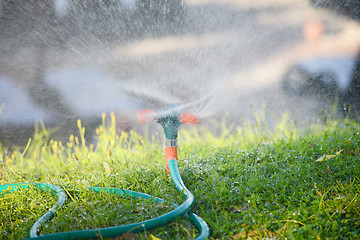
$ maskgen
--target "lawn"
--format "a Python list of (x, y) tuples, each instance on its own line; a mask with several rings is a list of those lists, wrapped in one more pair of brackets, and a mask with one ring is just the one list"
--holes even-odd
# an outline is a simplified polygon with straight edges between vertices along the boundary
[[(297, 126), (284, 115), (272, 129), (262, 119), (236, 127), (221, 123), (216, 134), (202, 126), (181, 128), (179, 136), (179, 169), (185, 184), (195, 197), (196, 201), (193, 211), (207, 222), (211, 230), (211, 239), (357, 239), (360, 234), (360, 164), (359, 160), (360, 124), (348, 119), (336, 120), (327, 119), (323, 122), (304, 128)], [(14, 183), (47, 183), (59, 186), (64, 189), (68, 197), (66, 204), (56, 211), (56, 217), (41, 228), (42, 234), (121, 225), (153, 218), (174, 209), (172, 203), (179, 204), (183, 201), (165, 170), (163, 150), (164, 137), (162, 132), (153, 136), (143, 136), (133, 131), (119, 135), (115, 131), (115, 117), (111, 116), (112, 127), (105, 128), (105, 123), (97, 129), (98, 141), (97, 146), (85, 144), (84, 129), (79, 121), (79, 133), (69, 137), (67, 143), (49, 139), (49, 132), (44, 128), (36, 132), (25, 148), (10, 150), (0, 144), (0, 185)], [(25, 239), (33, 223), (57, 202), (57, 197), (50, 192), (31, 187), (10, 193), (0, 195), (0, 239)], [(123, 234), (115, 239), (193, 239), (198, 235), (197, 230), (187, 218), (183, 217), (163, 227), (135, 234), (131, 233)], [(129, 199), (104, 192), (98, 193), (88, 190), (89, 186), (112, 187), (142, 192), (164, 199), (165, 203), (159, 204), (146, 200)]]

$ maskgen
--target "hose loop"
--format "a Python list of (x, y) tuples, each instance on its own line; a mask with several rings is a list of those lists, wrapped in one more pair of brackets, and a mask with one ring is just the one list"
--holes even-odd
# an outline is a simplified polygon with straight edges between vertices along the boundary
[[(56, 204), (47, 212), (34, 223), (30, 231), (28, 240), (50, 240), (85, 239), (95, 239), (101, 236), (105, 238), (118, 236), (122, 234), (131, 232), (134, 233), (148, 230), (165, 225), (176, 219), (179, 216), (187, 215), (195, 227), (199, 229), (200, 233), (196, 240), (200, 240), (208, 238), (209, 234), (209, 229), (205, 221), (190, 211), (195, 201), (193, 194), (187, 189), (181, 178), (179, 171), (177, 162), (174, 158), (168, 162), (171, 176), (176, 187), (179, 192), (182, 193), (185, 200), (180, 206), (174, 205), (174, 209), (160, 216), (148, 220), (126, 225), (103, 228), (65, 232), (56, 233), (39, 236), (38, 231), (39, 227), (44, 223), (49, 221), (54, 218), (56, 210), (63, 206), (67, 198), (64, 190), (57, 186), (44, 183), (25, 183), (0, 185), (0, 194), (4, 194), (3, 191), (10, 190), (10, 192), (14, 192), (22, 188), (27, 188), (34, 186), (42, 190), (50, 191), (57, 195), (58, 199)], [(104, 192), (129, 198), (140, 199), (150, 199), (156, 204), (164, 203), (164, 200), (147, 194), (134, 191), (115, 188), (99, 187), (90, 187), (89, 190), (99, 193)]]

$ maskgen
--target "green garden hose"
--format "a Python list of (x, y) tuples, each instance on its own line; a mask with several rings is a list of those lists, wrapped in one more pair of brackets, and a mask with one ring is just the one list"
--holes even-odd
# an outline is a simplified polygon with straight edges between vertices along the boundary
[[(180, 216), (187, 214), (192, 222), (199, 229), (200, 235), (195, 239), (206, 239), (209, 235), (209, 229), (205, 221), (196, 215), (190, 212), (190, 210), (194, 203), (194, 197), (184, 184), (179, 173), (177, 161), (174, 159), (168, 162), (172, 179), (178, 191), (183, 193), (185, 200), (182, 204), (178, 206), (173, 210), (161, 216), (148, 220), (127, 225), (85, 230), (66, 232), (55, 233), (41, 236), (38, 236), (37, 229), (44, 223), (52, 219), (55, 215), (55, 210), (60, 207), (65, 203), (66, 199), (65, 191), (58, 187), (53, 185), (41, 183), (19, 184), (14, 184), (0, 185), (0, 193), (6, 190), (16, 191), (20, 188), (27, 188), (31, 186), (35, 186), (41, 189), (54, 192), (58, 197), (57, 205), (55, 205), (37, 221), (35, 222), (30, 231), (30, 239), (43, 240), (54, 240), (77, 239), (105, 237), (113, 237), (118, 236), (124, 233), (132, 232), (133, 233), (148, 230), (165, 225)], [(133, 191), (115, 188), (97, 187), (92, 187), (88, 189), (97, 192), (103, 192), (139, 199), (152, 199), (156, 204), (160, 203), (164, 203), (164, 200), (147, 194)]]
[(0, 193), (1, 193), (6, 190), (8, 190), (11, 192), (17, 191), (21, 188), (27, 188), (35, 186), (36, 187), (42, 190), (45, 190), (54, 192), (58, 196), (58, 200), (56, 204), (47, 212), (36, 221), (33, 225), (29, 233), (30, 237), (36, 237), (38, 228), (44, 223), (51, 220), (55, 215), (55, 213), (56, 209), (62, 206), (65, 202), (67, 198), (66, 195), (65, 191), (59, 187), (54, 185), (43, 183), (22, 183), (20, 184), (12, 184), (0, 185)]

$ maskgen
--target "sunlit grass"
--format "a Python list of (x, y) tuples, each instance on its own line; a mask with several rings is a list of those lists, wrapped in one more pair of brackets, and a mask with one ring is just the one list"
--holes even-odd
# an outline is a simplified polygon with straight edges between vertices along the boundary
[[(323, 123), (300, 130), (285, 114), (274, 127), (268, 127), (263, 117), (236, 127), (223, 124), (216, 125), (217, 131), (209, 131), (204, 126), (182, 128), (179, 135), (179, 159), (180, 169), (185, 183), (195, 196), (196, 204), (193, 211), (209, 223), (212, 239), (262, 239), (266, 238), (291, 239), (329, 238), (356, 239), (360, 232), (360, 171), (359, 163), (360, 125), (354, 121), (325, 119)], [(97, 131), (98, 142), (95, 146), (86, 144), (84, 134), (85, 130), (78, 121), (79, 133), (72, 135), (66, 143), (49, 139), (46, 128), (38, 129), (26, 148), (10, 151), (4, 146), (0, 146), (0, 184), (31, 182), (42, 182), (60, 186), (67, 192), (69, 200), (65, 206), (57, 211), (57, 216), (42, 228), (42, 233), (47, 233), (105, 227), (131, 223), (155, 217), (172, 209), (171, 205), (157, 205), (148, 201), (125, 199), (115, 195), (92, 192), (86, 189), (91, 186), (123, 188), (142, 192), (165, 199), (169, 203), (181, 203), (182, 199), (165, 172), (162, 134), (144, 137), (135, 132), (116, 134), (114, 116), (110, 116), (112, 124), (106, 129), (104, 115), (102, 124)], [(17, 239), (26, 238), (31, 225), (55, 203), (57, 197), (48, 192), (31, 188), (0, 196), (0, 237), (7, 239)], [(185, 217), (167, 226), (140, 234), (123, 236), (141, 239), (153, 236), (164, 239), (187, 239), (196, 237), (197, 231)]]

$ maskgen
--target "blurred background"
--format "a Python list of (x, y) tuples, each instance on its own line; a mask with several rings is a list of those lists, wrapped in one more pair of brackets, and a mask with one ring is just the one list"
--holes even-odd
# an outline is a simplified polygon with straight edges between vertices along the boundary
[(139, 128), (136, 123), (136, 110), (143, 108), (156, 108), (175, 102), (191, 103), (191, 111), (200, 115), (204, 122), (223, 118), (224, 114), (231, 123), (240, 124), (260, 113), (272, 125), (278, 124), (285, 112), (291, 121), (302, 127), (323, 120), (327, 115), (357, 117), (360, 93), (357, 73), (359, 66), (360, 28), (360, 5), (359, 1), (295, 0), (121, 0), (0, 0), (0, 141), (3, 145), (26, 144), (28, 138), (33, 135), (35, 126), (43, 125), (52, 130), (54, 136), (65, 141), (70, 134), (78, 132), (76, 120), (81, 119), (85, 127), (88, 140), (93, 142), (95, 129), (101, 122), (101, 114), (114, 112), (117, 117), (118, 132)]

